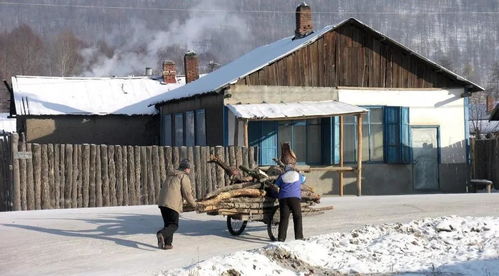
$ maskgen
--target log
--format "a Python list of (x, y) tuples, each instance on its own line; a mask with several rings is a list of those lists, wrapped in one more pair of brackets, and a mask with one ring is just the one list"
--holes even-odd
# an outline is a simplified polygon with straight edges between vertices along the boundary
[(73, 185), (73, 145), (69, 144), (66, 144), (65, 148), (66, 166), (66, 184), (64, 188), (64, 207), (67, 208), (71, 208), (72, 189)]
[(48, 151), (47, 155), (48, 159), (48, 193), (49, 191), (48, 198), (50, 207), (48, 208), (56, 208), (55, 195), (55, 167), (54, 146), (53, 144), (48, 144), (48, 148), (47, 146)]
[[(19, 160), (20, 178), (20, 196), (21, 210), (27, 210), (27, 168), (27, 160), (23, 158)], [(24, 133), (22, 133), (21, 136), (20, 147), (20, 151), (22, 152), (26, 152), (26, 145)]]
[[(34, 210), (35, 208), (35, 189), (34, 184), (33, 169), (34, 155), (32, 155), (32, 159), (28, 160), (27, 165), (27, 206), (28, 210)], [(31, 152), (33, 152), (33, 145), (31, 144), (27, 144), (27, 149)], [(57, 197), (57, 193), (56, 191), (56, 195)]]
[(89, 162), (90, 160), (89, 169), (89, 207), (96, 207), (96, 145), (92, 144), (89, 149), (90, 153)]
[[(211, 181), (209, 184), (211, 186), (210, 191), (214, 191), (214, 190), (218, 189), (217, 179), (217, 175), (216, 170), (217, 172), (217, 166), (214, 164), (207, 163), (208, 174), (210, 174), (209, 179), (210, 177)], [(213, 147), (209, 147), (209, 152), (210, 156), (215, 154), (215, 148)]]
[(124, 206), (124, 192), (123, 185), (124, 177), (123, 168), (123, 159), (124, 161), (123, 154), (123, 146), (117, 146), (115, 147), (116, 153), (116, 177), (117, 175), (116, 184), (116, 201), (117, 199), (116, 205), (119, 206)]
[(209, 193), (208, 193), (204, 199), (209, 199), (218, 195), (224, 192), (225, 192), (238, 189), (247, 188), (259, 188), (261, 185), (261, 183), (250, 182), (247, 182), (243, 183), (235, 184), (223, 187)]
[(134, 163), (135, 171), (135, 187), (134, 189), (135, 193), (134, 198), (135, 196), (135, 205), (139, 205), (142, 204), (141, 197), (141, 188), (142, 184), (141, 173), (141, 160), (140, 147), (138, 146), (134, 146), (134, 157), (135, 165)]
[(59, 197), (59, 208), (65, 208), (65, 197), (66, 177), (66, 151), (65, 144), (61, 144), (60, 147), (60, 164), (59, 162), (60, 168), (60, 178)]
[(108, 150), (108, 146), (106, 145), (100, 145), (101, 155), (102, 160), (101, 161), (101, 166), (102, 170), (101, 174), (102, 182), (102, 194), (103, 206), (110, 206), (111, 204), (109, 194), (109, 187), (110, 189), (109, 180), (109, 173)]
[(256, 159), (255, 154), (255, 147), (250, 147), (248, 150), (248, 168), (251, 169), (255, 168)]
[(191, 171), (189, 175), (188, 175), (190, 179), (191, 183), (191, 192), (194, 198), (197, 198), (196, 186), (196, 175), (197, 167), (195, 163), (193, 147), (187, 147), (187, 157), (189, 160), (191, 164)]
[(61, 178), (60, 173), (60, 144), (54, 144), (54, 188), (53, 195), (54, 203), (53, 207), (59, 209), (60, 207), (60, 200), (59, 202), (60, 194), (60, 182)]
[(153, 164), (152, 151), (152, 147), (147, 145), (146, 150), (146, 155), (147, 173), (147, 177), (148, 187), (147, 192), (146, 194), (148, 199), (148, 203), (146, 204), (155, 204), (156, 202), (155, 200), (156, 196), (154, 179)]
[(102, 176), (101, 147), (97, 145), (96, 148), (96, 164), (95, 168), (96, 168), (95, 180), (96, 206), (97, 207), (102, 207), (103, 203), (102, 194)]
[(135, 180), (135, 160), (134, 147), (132, 146), (127, 146), (128, 164), (128, 204), (131, 205), (137, 205), (136, 201)]
[(108, 157), (109, 163), (108, 161), (109, 183), (109, 200), (110, 206), (117, 206), (117, 198), (116, 183), (117, 179), (116, 170), (116, 165), (115, 146), (111, 145), (109, 146), (108, 147)]
[(12, 193), (13, 211), (21, 211), (21, 197), (20, 170), (19, 172), (20, 163), (18, 158), (15, 157), (18, 151), (18, 146), (19, 136), (16, 132), (11, 135), (11, 156), (12, 160), (11, 161), (13, 165), (12, 169), (13, 179), (13, 189)]
[(128, 162), (128, 149), (127, 145), (122, 147), (123, 153), (122, 161), (123, 177), (123, 205), (128, 207), (129, 203), (129, 193), (128, 188), (129, 190), (128, 181), (128, 173), (129, 169)]
[(38, 210), (42, 209), (42, 194), (41, 189), (42, 191), (41, 177), (42, 173), (41, 172), (41, 148), (40, 144), (33, 144), (33, 158), (34, 180), (35, 202), (35, 209)]
[(145, 147), (140, 147), (140, 155), (141, 181), (141, 195), (140, 199), (141, 204), (143, 204), (148, 205), (149, 203), (149, 182), (148, 173), (147, 166), (148, 168), (147, 153), (147, 148)]
[[(206, 194), (211, 191), (211, 170), (208, 169), (207, 158), (208, 158), (209, 148), (205, 146), (201, 147), (200, 148), (200, 164), (201, 168), (200, 172), (201, 172), (200, 178), (202, 187), (201, 192), (201, 198), (205, 197)], [(204, 176), (206, 177), (201, 177)]]
[(241, 196), (254, 197), (261, 197), (265, 196), (265, 191), (257, 189), (237, 189), (239, 190), (234, 190), (226, 192), (224, 192), (211, 199), (205, 201), (201, 201), (197, 203), (202, 206), (215, 205), (221, 201), (225, 199), (230, 198)]
[(74, 200), (73, 207), (77, 208), (78, 207), (82, 207), (83, 202), (82, 181), (82, 145), (77, 145), (75, 148), (76, 152), (75, 157), (76, 157), (75, 168), (75, 173), (74, 175), (75, 179), (74, 184), (75, 182), (75, 191), (73, 195)]
[(159, 150), (158, 146), (152, 146), (152, 164), (154, 191), (152, 195), (153, 199), (152, 203), (157, 204), (161, 185), (161, 174), (160, 165)]
[(199, 146), (195, 146), (193, 150), (193, 154), (194, 158), (193, 159), (195, 170), (196, 172), (194, 176), (195, 180), (194, 184), (195, 194), (195, 199), (199, 199), (203, 198), (203, 192), (204, 186), (202, 182), (202, 177), (204, 174), (202, 170), (201, 161), (201, 150)]
[[(216, 170), (217, 176), (216, 185), (216, 189), (220, 188), (225, 186), (225, 172), (223, 168), (219, 167), (217, 167)], [(218, 157), (220, 161), (224, 161), (223, 157), (224, 153), (224, 148), (222, 147), (217, 146), (216, 148), (215, 146), (215, 153)]]

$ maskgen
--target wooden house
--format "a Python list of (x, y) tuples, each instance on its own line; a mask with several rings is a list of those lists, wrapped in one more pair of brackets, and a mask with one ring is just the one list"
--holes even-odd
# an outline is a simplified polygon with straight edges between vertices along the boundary
[[(398, 194), (428, 192), (464, 192), (469, 176), (469, 162), (467, 97), (483, 88), (418, 54), (354, 18), (313, 31), (311, 8), (302, 4), (296, 9), (296, 29), (294, 35), (257, 48), (202, 78), (165, 94), (156, 104), (161, 116), (161, 141), (163, 145), (243, 145), (258, 146), (258, 160), (261, 166), (273, 164), (272, 158), (279, 155), (279, 143), (290, 142), (307, 177), (309, 183), (322, 193), (329, 194), (343, 193), (339, 188), (345, 186), (345, 193), (353, 193), (358, 187), (352, 173), (362, 165), (362, 194)], [(358, 133), (363, 137), (359, 148)], [(360, 149), (362, 162), (358, 165)]]

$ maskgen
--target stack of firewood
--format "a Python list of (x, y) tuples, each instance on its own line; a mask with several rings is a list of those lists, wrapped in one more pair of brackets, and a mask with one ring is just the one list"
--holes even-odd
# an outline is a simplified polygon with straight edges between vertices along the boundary
[[(202, 200), (198, 201), (197, 212), (205, 212), (210, 215), (227, 215), (237, 219), (248, 220), (264, 220), (268, 215), (272, 216), (278, 207), (279, 203), (277, 198), (278, 189), (274, 183), (278, 176), (282, 171), (282, 166), (271, 166), (268, 170), (264, 171), (258, 168), (253, 169), (249, 169), (243, 166), (238, 169), (229, 167), (222, 161), (215, 156), (212, 156), (209, 162), (213, 162), (221, 166), (230, 177), (232, 185), (221, 188), (206, 195)], [(315, 193), (312, 188), (306, 185), (302, 185), (302, 214), (311, 214), (322, 213), (325, 208), (311, 208), (314, 205), (320, 202), (320, 195)]]

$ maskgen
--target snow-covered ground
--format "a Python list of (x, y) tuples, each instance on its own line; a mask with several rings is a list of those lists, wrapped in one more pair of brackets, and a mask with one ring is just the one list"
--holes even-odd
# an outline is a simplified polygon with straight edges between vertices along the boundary
[[(288, 243), (276, 243), (269, 241), (264, 223), (253, 221), (239, 237), (231, 236), (227, 230), (225, 218), (192, 212), (182, 213), (180, 217), (180, 226), (174, 238), (174, 250), (161, 250), (157, 248), (155, 233), (162, 225), (162, 220), (157, 206), (138, 206), (8, 212), (0, 212), (0, 276), (27, 275), (142, 275), (181, 274), (202, 275), (229, 270), (228, 275), (237, 275), (237, 270), (248, 275), (285, 274), (307, 273), (312, 268), (315, 275), (328, 275), (351, 271), (366, 272), (381, 269), (391, 275), (391, 271), (416, 271), (424, 268), (432, 275), (448, 275), (444, 271), (458, 271), (465, 275), (499, 275), (497, 263), (499, 198), (499, 193), (478, 194), (429, 194), (421, 195), (324, 197), (319, 206), (334, 205), (334, 209), (318, 216), (305, 216), (303, 220), (306, 241), (293, 241), (293, 226), (289, 226)], [(453, 228), (449, 232), (436, 230), (435, 226), (442, 222), (438, 217), (444, 217)], [(230, 265), (235, 265), (235, 270), (230, 270)], [(178, 271), (182, 267), (190, 268)]]
[(399, 223), (365, 226), (354, 230), (349, 233), (334, 233), (316, 236), (307, 239), (282, 243), (277, 242), (260, 249), (241, 251), (222, 257), (214, 257), (186, 268), (164, 271), (162, 275), (301, 275), (365, 274), (382, 273), (388, 274), (421, 275), (499, 275), (499, 217), (466, 217), (448, 216), (446, 217), (418, 219), (404, 224)]

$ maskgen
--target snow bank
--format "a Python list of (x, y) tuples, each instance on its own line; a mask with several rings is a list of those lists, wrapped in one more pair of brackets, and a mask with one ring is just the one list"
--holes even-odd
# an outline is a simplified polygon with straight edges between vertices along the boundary
[(165, 271), (159, 275), (301, 275), (335, 273), (345, 274), (382, 273), (395, 273), (405, 275), (424, 275), (428, 273), (446, 273), (462, 275), (499, 275), (499, 217), (461, 217), (451, 216), (447, 217), (419, 219), (405, 224), (396, 223), (362, 227), (349, 233), (334, 233), (312, 237), (302, 241), (298, 240), (285, 243), (274, 243), (261, 249), (239, 252), (221, 257), (215, 257), (185, 268)]

